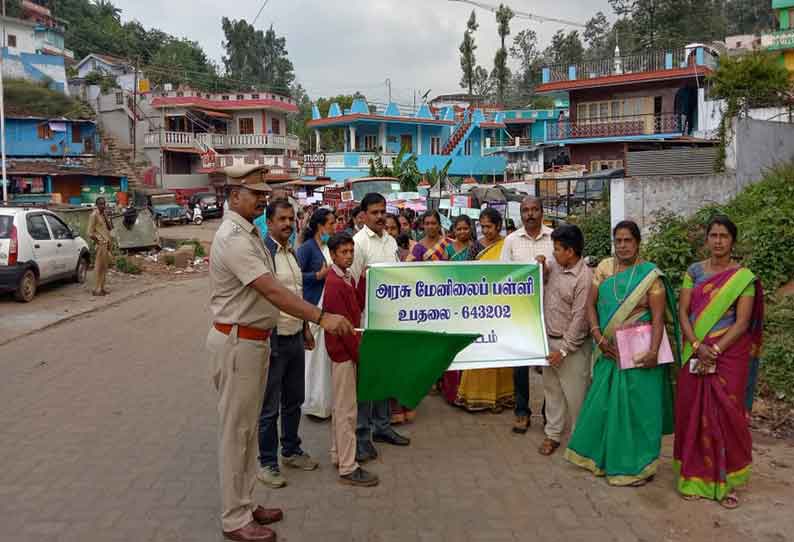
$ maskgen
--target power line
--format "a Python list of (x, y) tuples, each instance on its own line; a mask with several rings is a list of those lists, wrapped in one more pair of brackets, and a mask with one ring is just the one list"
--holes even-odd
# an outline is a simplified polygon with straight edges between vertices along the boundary
[(259, 17), (269, 2), (269, 0), (264, 0), (264, 1), (253, 21), (251, 24), (251, 27), (255, 25)]

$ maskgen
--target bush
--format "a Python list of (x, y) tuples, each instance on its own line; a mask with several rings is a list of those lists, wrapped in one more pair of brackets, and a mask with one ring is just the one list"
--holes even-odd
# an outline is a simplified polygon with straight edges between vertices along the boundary
[(44, 117), (65, 117), (73, 119), (94, 119), (95, 113), (88, 104), (65, 95), (61, 92), (50, 88), (47, 82), (34, 82), (17, 79), (11, 79), (4, 82), (4, 98), (7, 115), (37, 116)]
[(164, 263), (168, 266), (174, 266), (176, 262), (175, 256), (171, 255), (172, 254), (168, 254), (164, 256)]
[(135, 275), (141, 274), (141, 269), (134, 262), (128, 258), (124, 256), (118, 256), (115, 261), (114, 265), (116, 270), (120, 272)]
[(761, 393), (772, 394), (779, 399), (783, 399), (789, 402), (794, 402), (794, 336), (791, 332), (794, 327), (794, 297), (790, 296), (768, 304), (765, 325), (764, 347), (762, 352), (761, 379)]
[(579, 226), (583, 233), (585, 241), (584, 255), (589, 257), (597, 262), (611, 255), (612, 247), (611, 224), (610, 212), (608, 206), (598, 206), (589, 214), (585, 216), (571, 217), (570, 222)]
[(666, 211), (656, 214), (651, 234), (647, 239), (643, 247), (643, 257), (663, 270), (676, 289), (682, 282), (687, 267), (699, 259), (698, 246), (702, 246), (702, 242), (698, 242), (702, 237), (697, 235), (697, 229), (693, 219), (688, 220), (678, 215)]

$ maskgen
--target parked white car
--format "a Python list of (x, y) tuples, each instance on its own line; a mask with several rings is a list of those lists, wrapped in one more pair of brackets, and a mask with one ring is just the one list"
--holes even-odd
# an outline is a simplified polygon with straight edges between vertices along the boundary
[(0, 292), (14, 291), (17, 301), (30, 302), (35, 296), (39, 285), (65, 279), (81, 283), (85, 281), (90, 259), (90, 255), (87, 243), (67, 226), (56, 214), (44, 209), (13, 207), (0, 207)]

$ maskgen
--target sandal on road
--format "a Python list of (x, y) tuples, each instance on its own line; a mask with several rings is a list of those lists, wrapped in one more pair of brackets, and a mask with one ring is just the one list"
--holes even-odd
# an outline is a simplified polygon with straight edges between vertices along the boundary
[(541, 455), (548, 456), (552, 455), (559, 447), (560, 443), (549, 438), (545, 438), (538, 450)]
[(732, 510), (738, 508), (740, 503), (737, 494), (734, 492), (730, 492), (726, 497), (722, 499), (719, 503), (724, 508)]
[(683, 494), (682, 493), (681, 498), (686, 501), (698, 501), (702, 498), (698, 495), (689, 495)]

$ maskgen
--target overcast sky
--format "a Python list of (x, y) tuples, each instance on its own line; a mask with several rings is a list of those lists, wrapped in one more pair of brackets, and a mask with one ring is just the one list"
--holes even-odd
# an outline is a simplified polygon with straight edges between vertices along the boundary
[[(447, 0), (268, 0), (255, 26), (263, 30), (272, 24), (278, 35), (286, 37), (288, 51), (298, 79), (314, 98), (359, 90), (373, 100), (385, 101), (387, 96), (385, 80), (391, 78), (393, 100), (408, 104), (412, 102), (414, 89), (424, 92), (431, 88), (431, 95), (459, 91), (460, 70), (458, 48), (472, 6)], [(117, 0), (115, 4), (122, 10), (122, 20), (138, 19), (145, 27), (155, 27), (174, 35), (198, 41), (210, 57), (219, 63), (223, 55), (221, 17), (252, 21), (263, 4), (262, 0)], [(600, 9), (611, 17), (608, 0), (510, 0), (509, 5), (514, 9), (545, 16), (585, 22)], [(490, 69), (499, 43), (494, 14), (477, 8), (480, 27), (476, 35), (478, 63)], [(511, 37), (524, 28), (533, 28), (538, 34), (541, 46), (545, 47), (560, 25), (556, 23), (541, 23), (515, 18), (511, 24)], [(499, 4), (498, 0), (482, 0), (482, 4)]]

